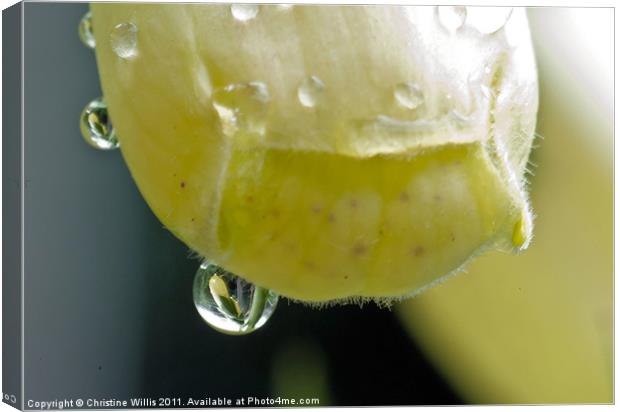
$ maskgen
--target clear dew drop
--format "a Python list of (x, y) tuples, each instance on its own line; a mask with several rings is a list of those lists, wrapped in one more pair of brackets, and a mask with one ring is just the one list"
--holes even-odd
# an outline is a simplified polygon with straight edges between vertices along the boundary
[(259, 4), (233, 4), (230, 8), (232, 16), (237, 20), (241, 22), (246, 22), (253, 19), (258, 15), (259, 11)]
[(107, 106), (103, 98), (100, 97), (90, 102), (84, 109), (81, 114), (80, 121), (80, 127), (81, 133), (86, 142), (95, 148), (102, 150), (111, 150), (119, 147), (119, 143), (117, 139), (116, 134), (108, 114)]
[(325, 88), (325, 86), (321, 79), (313, 75), (303, 80), (298, 88), (297, 93), (298, 99), (302, 106), (306, 107), (311, 108), (316, 106), (320, 100), (323, 92)]
[(261, 82), (255, 81), (250, 83), (230, 84), (223, 88), (219, 88), (214, 91), (212, 95), (212, 104), (219, 116), (222, 127), (223, 133), (228, 136), (232, 136), (241, 130), (252, 134), (263, 135), (265, 131), (267, 114), (270, 98), (267, 86)]
[(95, 38), (93, 33), (92, 20), (91, 12), (89, 11), (84, 15), (80, 21), (78, 31), (81, 42), (87, 47), (91, 49), (95, 49), (96, 43)]
[(463, 26), (467, 16), (467, 8), (464, 6), (437, 6), (437, 16), (440, 23), (445, 29), (452, 33), (456, 32), (459, 28)]
[(223, 333), (238, 335), (250, 333), (264, 325), (274, 312), (278, 301), (278, 295), (272, 291), (256, 286), (205, 260), (200, 266), (196, 273), (193, 286), (193, 298), (196, 309), (204, 320), (213, 328)]
[(491, 34), (496, 32), (503, 28), (512, 14), (513, 8), (509, 7), (472, 6), (467, 7), (467, 23), (483, 34)]
[(414, 109), (420, 106), (424, 101), (424, 95), (420, 87), (413, 83), (400, 83), (395, 86), (394, 91), (394, 97), (399, 105), (407, 109)]
[(124, 59), (130, 59), (138, 55), (138, 36), (138, 29), (136, 25), (132, 23), (122, 23), (117, 25), (116, 25), (110, 34), (110, 42), (112, 49), (116, 55)]

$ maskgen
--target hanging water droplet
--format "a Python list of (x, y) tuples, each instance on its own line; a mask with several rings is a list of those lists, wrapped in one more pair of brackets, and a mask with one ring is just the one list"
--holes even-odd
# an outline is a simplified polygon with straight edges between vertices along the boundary
[(447, 30), (452, 33), (456, 32), (459, 28), (463, 26), (467, 16), (467, 8), (464, 6), (437, 6), (437, 14), (439, 21), (443, 27)]
[(96, 44), (95, 38), (93, 33), (91, 12), (89, 11), (84, 15), (80, 21), (78, 30), (80, 39), (85, 46), (91, 49), (94, 49)]
[(235, 19), (239, 21), (244, 22), (254, 19), (258, 15), (259, 9), (259, 4), (232, 4), (230, 10), (231, 8), (231, 13)]
[(416, 84), (410, 83), (401, 83), (396, 85), (394, 91), (394, 96), (397, 102), (402, 106), (408, 109), (414, 109), (420, 106), (424, 101), (424, 96), (422, 90)]
[(95, 99), (88, 104), (81, 113), (80, 122), (80, 128), (82, 135), (86, 142), (97, 149), (106, 150), (117, 149), (119, 145), (111, 120), (108, 114), (107, 106), (102, 97)]
[(110, 43), (113, 50), (116, 55), (124, 59), (129, 59), (134, 57), (138, 54), (138, 49), (137, 45), (138, 39), (137, 37), (138, 29), (136, 25), (132, 23), (122, 23), (117, 25), (116, 25), (110, 34)]
[(211, 326), (220, 332), (237, 335), (249, 333), (263, 326), (274, 312), (278, 301), (278, 295), (272, 291), (256, 286), (205, 260), (200, 266), (195, 276), (193, 287), (193, 297), (195, 306), (202, 318)]
[(225, 87), (214, 90), (212, 97), (212, 103), (219, 116), (223, 131), (225, 135), (230, 136), (235, 134), (240, 130), (260, 135), (265, 133), (266, 119), (270, 98), (267, 87), (264, 83), (256, 81), (255, 82), (236, 84), (230, 84)]
[(481, 34), (491, 34), (496, 32), (503, 28), (511, 15), (513, 10), (513, 7), (497, 7), (475, 6), (469, 6), (467, 9), (467, 23), (478, 30)]
[(297, 92), (298, 98), (300, 103), (305, 107), (311, 108), (317, 105), (325, 88), (325, 86), (321, 79), (313, 75), (303, 80), (299, 87)]

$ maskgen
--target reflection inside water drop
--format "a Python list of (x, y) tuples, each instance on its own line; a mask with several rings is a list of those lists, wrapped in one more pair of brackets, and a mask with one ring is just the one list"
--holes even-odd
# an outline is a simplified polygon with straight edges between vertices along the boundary
[(83, 137), (88, 144), (98, 149), (105, 150), (109, 150), (118, 148), (119, 144), (107, 110), (107, 106), (103, 98), (99, 97), (90, 102), (83, 110), (80, 119), (80, 129)]
[(202, 318), (212, 327), (220, 332), (237, 335), (249, 333), (263, 326), (272, 315), (278, 302), (278, 295), (272, 291), (256, 286), (217, 266), (205, 260), (200, 266), (195, 276), (193, 287), (193, 297), (195, 306)]
[(465, 6), (437, 6), (437, 17), (441, 25), (447, 30), (452, 33), (456, 32), (459, 28), (463, 26), (467, 15), (467, 10)]
[(243, 22), (245, 22), (255, 18), (258, 14), (259, 10), (259, 4), (232, 4), (230, 10), (231, 8), (231, 13), (236, 20)]
[(137, 38), (138, 28), (132, 23), (122, 23), (117, 25), (116, 25), (110, 34), (110, 42), (112, 49), (116, 55), (124, 59), (129, 59), (135, 57), (138, 52), (137, 43), (138, 39)]
[(80, 21), (78, 31), (81, 42), (90, 49), (94, 49), (96, 44), (92, 26), (92, 21), (91, 12), (89, 11), (84, 15)]

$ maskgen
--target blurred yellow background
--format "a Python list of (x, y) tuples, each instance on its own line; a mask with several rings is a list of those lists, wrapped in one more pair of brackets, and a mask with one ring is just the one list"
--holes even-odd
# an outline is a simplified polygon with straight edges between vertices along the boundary
[(407, 329), (463, 397), (471, 403), (608, 403), (613, 401), (613, 117), (613, 10), (609, 9), (531, 8), (528, 12), (539, 66), (540, 94), (537, 147), (531, 155), (533, 177), (529, 176), (532, 204), (536, 217), (533, 243), (527, 251), (517, 256), (495, 253), (481, 257), (468, 267), (467, 273), (458, 276), (416, 298), (403, 302), (398, 308), (398, 314)]

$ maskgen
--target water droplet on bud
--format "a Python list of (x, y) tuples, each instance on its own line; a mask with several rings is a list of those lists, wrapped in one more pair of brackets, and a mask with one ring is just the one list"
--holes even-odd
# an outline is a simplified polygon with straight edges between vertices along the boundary
[(80, 21), (78, 31), (81, 42), (87, 47), (91, 49), (95, 49), (96, 43), (95, 38), (93, 33), (91, 12), (89, 11), (84, 15)]
[(278, 295), (272, 291), (257, 286), (205, 260), (200, 266), (195, 276), (193, 287), (193, 297), (195, 306), (201, 316), (210, 326), (219, 331), (227, 334), (240, 335), (250, 333), (264, 325), (274, 312), (278, 301)]
[(108, 114), (107, 106), (104, 100), (100, 97), (90, 102), (83, 110), (80, 119), (80, 129), (83, 137), (87, 143), (96, 148), (102, 150), (109, 150), (118, 148), (119, 144), (110, 118)]
[(254, 134), (263, 135), (265, 131), (266, 123), (266, 119), (270, 98), (267, 86), (261, 82), (255, 81), (250, 83), (230, 84), (225, 87), (214, 90), (212, 97), (212, 104), (219, 116), (222, 127), (223, 133), (228, 136), (232, 136), (241, 130)]
[(230, 6), (231, 13), (235, 19), (241, 22), (246, 22), (253, 19), (258, 15), (259, 11), (259, 4), (234, 4)]
[(116, 55), (124, 59), (130, 59), (138, 55), (138, 50), (137, 46), (138, 38), (137, 39), (138, 28), (133, 23), (122, 23), (115, 26), (110, 35), (110, 43), (113, 50)]
[(437, 16), (439, 21), (443, 27), (451, 33), (456, 32), (459, 28), (463, 26), (467, 16), (467, 8), (464, 6), (437, 6)]
[(420, 106), (424, 101), (424, 96), (422, 90), (416, 84), (410, 83), (401, 83), (395, 86), (394, 92), (394, 96), (396, 100), (399, 104), (405, 108), (410, 109), (414, 109)]
[(311, 108), (317, 105), (325, 88), (325, 86), (321, 79), (314, 75), (304, 79), (298, 88), (297, 94), (299, 102), (305, 107)]
[(513, 7), (495, 7), (475, 6), (467, 7), (467, 23), (477, 29), (481, 34), (491, 34), (496, 32), (503, 28), (511, 15), (513, 10)]

